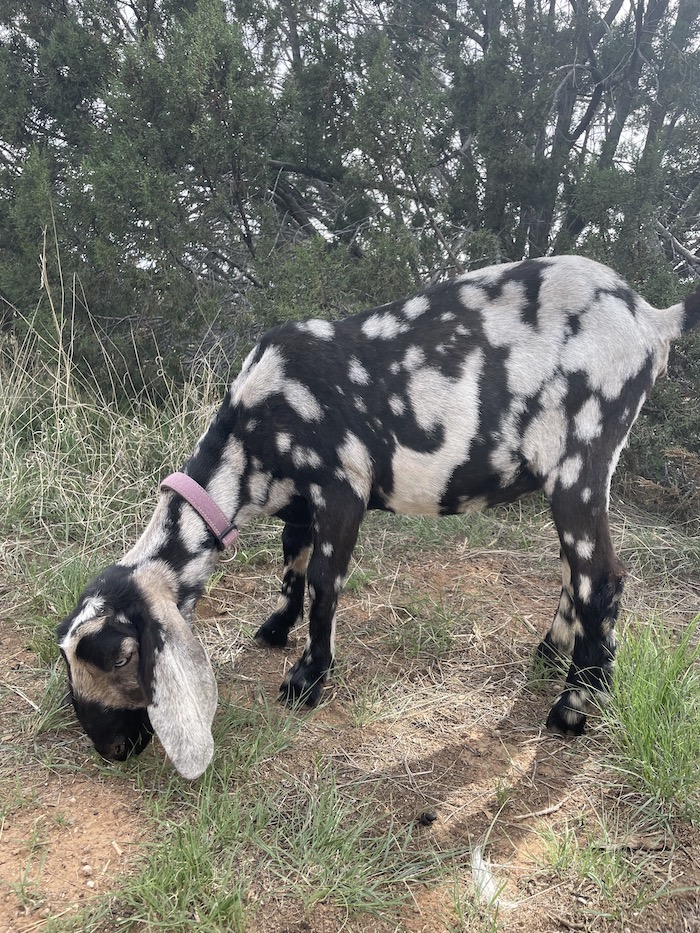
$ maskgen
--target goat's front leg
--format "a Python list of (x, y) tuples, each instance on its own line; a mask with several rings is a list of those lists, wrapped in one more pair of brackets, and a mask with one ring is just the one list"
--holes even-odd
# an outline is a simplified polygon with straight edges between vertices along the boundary
[(316, 705), (333, 661), (335, 646), (335, 629), (337, 602), (344, 583), (351, 555), (355, 545), (359, 528), (365, 509), (364, 503), (349, 488), (343, 487), (342, 491), (333, 490), (327, 494), (328, 506), (317, 508), (313, 531), (313, 552), (308, 566), (307, 577), (310, 601), (309, 616), (309, 636), (303, 654), (286, 676), (280, 688), (282, 699), (288, 702), (302, 700), (309, 705)]
[(286, 523), (282, 533), (282, 539), (285, 567), (281, 590), (276, 609), (258, 629), (254, 637), (258, 643), (274, 647), (283, 647), (287, 645), (290, 629), (302, 621), (306, 574), (312, 550), (313, 530), (311, 525), (298, 526)]

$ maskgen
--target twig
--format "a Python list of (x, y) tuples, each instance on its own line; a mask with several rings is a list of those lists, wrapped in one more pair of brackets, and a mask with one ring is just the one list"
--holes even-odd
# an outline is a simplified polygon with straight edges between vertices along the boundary
[(654, 226), (659, 234), (670, 243), (674, 251), (684, 258), (697, 274), (700, 270), (700, 257), (694, 254), (684, 247), (669, 230), (666, 229), (661, 223), (657, 221)]
[(560, 916), (556, 918), (558, 922), (569, 930), (577, 931), (581, 930), (582, 931), (586, 930), (587, 928), (585, 924), (568, 920)]
[(514, 816), (510, 818), (515, 821), (522, 821), (528, 819), (549, 815), (559, 810), (568, 800), (570, 795), (568, 795), (558, 803), (538, 811), (530, 812)]

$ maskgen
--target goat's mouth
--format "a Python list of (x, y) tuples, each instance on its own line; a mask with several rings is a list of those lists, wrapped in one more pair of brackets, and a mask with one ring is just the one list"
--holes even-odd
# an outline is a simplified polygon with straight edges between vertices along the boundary
[(154, 733), (146, 708), (130, 709), (118, 709), (91, 702), (81, 702), (74, 699), (74, 706), (78, 719), (101, 757), (108, 761), (124, 761), (131, 756), (139, 754), (147, 747)]
[(95, 748), (101, 757), (107, 761), (124, 761), (133, 755), (140, 755), (150, 742), (153, 734), (149, 723), (149, 728), (142, 729), (137, 736), (133, 735), (116, 737), (106, 744), (94, 742)]

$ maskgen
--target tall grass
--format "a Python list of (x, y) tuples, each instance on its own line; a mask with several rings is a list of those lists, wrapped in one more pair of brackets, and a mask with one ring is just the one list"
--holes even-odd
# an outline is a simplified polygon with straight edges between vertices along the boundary
[(75, 543), (89, 551), (98, 539), (120, 548), (144, 520), (147, 504), (154, 500), (159, 478), (183, 462), (222, 396), (222, 380), (206, 357), (196, 362), (184, 384), (175, 386), (163, 376), (158, 399), (146, 390), (136, 391), (116, 354), (90, 317), (98, 363), (91, 371), (84, 360), (76, 360), (77, 286), (67, 289), (61, 280), (56, 295), (44, 272), (41, 321), (46, 322), (46, 305), (50, 310), (51, 330), (36, 327), (39, 315), (23, 320), (24, 336), (20, 342), (11, 334), (3, 334), (0, 345), (0, 398), (0, 530), (15, 541), (32, 537), (45, 538), (53, 548)]
[(668, 633), (657, 619), (629, 630), (619, 651), (611, 698), (604, 710), (604, 718), (614, 746), (613, 764), (625, 783), (648, 798), (661, 813), (695, 819), (700, 815), (700, 650), (697, 642), (700, 625), (700, 615), (678, 637)]
[[(157, 396), (146, 389), (137, 391), (114, 349), (84, 308), (77, 314), (79, 297), (76, 282), (69, 289), (60, 278), (55, 292), (43, 267), (41, 303), (31, 319), (14, 310), (24, 336), (19, 340), (12, 332), (0, 334), (0, 565), (13, 594), (6, 610), (22, 608), (22, 614), (34, 623), (29, 642), (42, 662), (51, 665), (57, 654), (54, 634), (55, 622), (71, 610), (85, 583), (99, 567), (120, 556), (145, 525), (156, 500), (160, 478), (183, 464), (220, 401), (224, 387), (210, 356), (198, 357), (184, 383), (176, 384), (162, 375)], [(83, 358), (78, 361), (76, 331), (86, 316), (92, 328), (97, 365), (91, 370)]]

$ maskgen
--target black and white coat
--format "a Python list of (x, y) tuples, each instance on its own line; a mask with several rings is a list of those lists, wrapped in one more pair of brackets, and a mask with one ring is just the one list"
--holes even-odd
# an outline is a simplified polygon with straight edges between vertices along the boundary
[[(309, 596), (309, 635), (305, 650), (280, 687), (284, 698), (317, 702), (333, 659), (336, 609), (362, 518), (368, 508), (425, 516), (464, 513), (505, 502), (542, 488), (550, 503), (561, 545), (562, 589), (552, 625), (538, 649), (543, 659), (572, 658), (566, 684), (549, 714), (547, 726), (566, 733), (581, 733), (592, 694), (604, 688), (611, 674), (615, 650), (614, 627), (624, 574), (615, 554), (607, 522), (610, 481), (627, 436), (656, 378), (665, 370), (671, 341), (700, 323), (700, 288), (681, 304), (656, 311), (609, 268), (583, 258), (564, 256), (489, 267), (335, 323), (319, 320), (283, 325), (267, 333), (251, 352), (183, 470), (201, 485), (237, 527), (262, 514), (283, 519), (284, 580), (278, 606), (257, 632), (259, 642), (285, 646), (290, 629), (302, 620), (306, 589)], [(117, 760), (143, 748), (154, 730), (177, 769), (190, 779), (204, 771), (213, 754), (211, 727), (217, 696), (213, 671), (191, 628), (194, 608), (219, 554), (216, 540), (197, 512), (176, 493), (164, 490), (146, 531), (120, 562), (98, 575), (84, 591), (74, 612), (58, 626), (58, 642), (66, 660), (76, 714), (102, 755)]]

